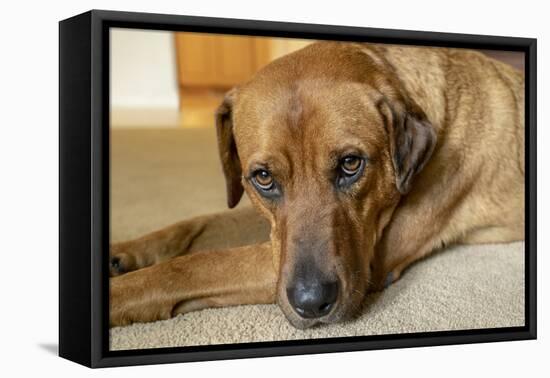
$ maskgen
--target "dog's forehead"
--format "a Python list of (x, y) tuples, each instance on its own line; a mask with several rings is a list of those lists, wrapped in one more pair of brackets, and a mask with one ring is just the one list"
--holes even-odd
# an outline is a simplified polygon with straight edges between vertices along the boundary
[(234, 109), (234, 126), (240, 154), (247, 155), (260, 150), (271, 150), (304, 143), (314, 143), (320, 148), (337, 148), (341, 144), (354, 139), (366, 143), (379, 140), (383, 137), (379, 125), (381, 119), (375, 104), (375, 98), (364, 83), (340, 82), (328, 79), (320, 79), (309, 80), (305, 79), (284, 85), (278, 84), (265, 91), (254, 88), (244, 88)]

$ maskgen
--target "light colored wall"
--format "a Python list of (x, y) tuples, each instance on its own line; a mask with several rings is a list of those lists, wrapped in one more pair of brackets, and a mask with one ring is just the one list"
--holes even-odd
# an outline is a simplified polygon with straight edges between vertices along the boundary
[(111, 123), (112, 127), (177, 127), (179, 119), (179, 108), (174, 41), (172, 32), (115, 28), (111, 30)]

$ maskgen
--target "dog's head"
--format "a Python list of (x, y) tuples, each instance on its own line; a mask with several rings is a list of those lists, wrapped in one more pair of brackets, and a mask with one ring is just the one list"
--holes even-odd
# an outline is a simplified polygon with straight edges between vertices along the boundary
[(352, 45), (321, 42), (275, 61), (262, 70), (249, 82), (229, 92), (217, 113), (217, 127), (221, 160), (226, 178), (229, 207), (235, 207), (245, 190), (252, 202), (271, 221), (271, 236), (275, 266), (279, 273), (277, 298), (280, 306), (291, 323), (297, 327), (304, 328), (319, 322), (336, 322), (352, 316), (359, 308), (372, 276), (371, 265), (375, 247), (401, 196), (409, 191), (414, 177), (427, 162), (435, 146), (436, 135), (422, 110), (406, 95), (392, 70)]

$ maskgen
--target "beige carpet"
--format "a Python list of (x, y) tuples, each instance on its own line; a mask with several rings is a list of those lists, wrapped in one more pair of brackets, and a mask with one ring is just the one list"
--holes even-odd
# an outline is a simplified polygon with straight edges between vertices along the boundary
[[(111, 328), (111, 346), (112, 350), (313, 338), (318, 338), (428, 331), (519, 326), (524, 326), (524, 243), (499, 245), (465, 246), (451, 247), (415, 265), (397, 282), (381, 293), (368, 298), (362, 315), (356, 320), (346, 323), (319, 327), (302, 331), (291, 327), (276, 305), (241, 306), (219, 309), (210, 309), (179, 316), (171, 320)], [(226, 210), (224, 184), (215, 147), (215, 133), (211, 128), (182, 130), (116, 130), (112, 132), (112, 196), (111, 229), (113, 241), (132, 238), (188, 217)], [(254, 241), (258, 234), (266, 234), (265, 224), (251, 223), (248, 200), (244, 200), (233, 213), (234, 217), (250, 223), (251, 234), (237, 235), (228, 229), (227, 238), (229, 244)], [(221, 235), (212, 235), (219, 245)], [(209, 245), (209, 240), (203, 240), (199, 245)]]

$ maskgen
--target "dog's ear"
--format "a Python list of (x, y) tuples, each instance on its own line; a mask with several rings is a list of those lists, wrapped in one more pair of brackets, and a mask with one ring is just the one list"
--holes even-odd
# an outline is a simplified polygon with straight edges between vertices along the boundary
[(229, 208), (235, 207), (239, 202), (242, 196), (244, 189), (241, 182), (242, 175), (242, 171), (233, 131), (232, 112), (233, 101), (237, 91), (233, 89), (226, 94), (223, 102), (218, 108), (216, 112), (216, 124), (218, 143), (218, 148), (224, 174), (226, 179), (227, 201)]
[(386, 99), (382, 99), (378, 104), (379, 109), (383, 117), (389, 137), (390, 151), (392, 158), (396, 179), (396, 184), (397, 188), (401, 194), (405, 194), (409, 192), (414, 178), (424, 167), (429, 160), (434, 150), (437, 140), (436, 132), (424, 113), (417, 105), (405, 105), (400, 102), (392, 104)]

